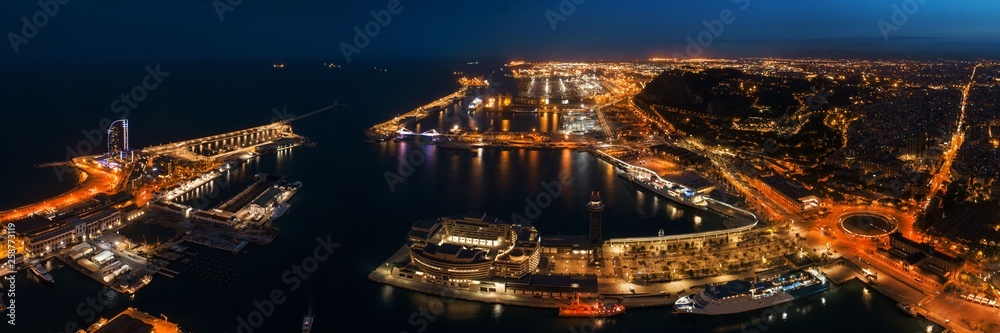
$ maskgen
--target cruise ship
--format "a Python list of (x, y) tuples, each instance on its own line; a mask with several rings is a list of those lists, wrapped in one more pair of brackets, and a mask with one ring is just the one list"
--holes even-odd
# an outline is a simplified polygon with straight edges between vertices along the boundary
[(682, 297), (675, 302), (674, 313), (716, 315), (740, 313), (768, 307), (788, 302), (830, 289), (830, 283), (823, 274), (813, 269), (806, 270), (795, 270), (770, 279), (765, 279), (752, 281), (742, 280), (735, 280), (718, 284), (709, 285), (699, 293)]
[(626, 172), (619, 175), (657, 194), (687, 206), (700, 209), (707, 209), (708, 204), (703, 195), (694, 190), (678, 184), (667, 181), (659, 177), (632, 172)]

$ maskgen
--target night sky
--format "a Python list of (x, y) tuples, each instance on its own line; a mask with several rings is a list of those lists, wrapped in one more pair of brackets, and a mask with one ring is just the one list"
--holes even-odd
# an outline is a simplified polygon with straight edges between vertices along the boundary
[[(722, 11), (731, 11), (732, 19), (697, 56), (821, 55), (845, 50), (891, 52), (927, 51), (953, 55), (994, 53), (1000, 40), (1000, 0), (847, 0), (829, 1), (787, 0), (583, 1), (570, 7), (574, 0), (465, 0), (461, 1), (401, 0), (400, 9), (369, 43), (351, 56), (353, 62), (395, 59), (455, 59), (472, 60), (631, 59), (685, 54), (686, 39), (708, 30), (703, 22), (719, 19)], [(347, 63), (340, 43), (354, 44), (355, 26), (363, 29), (373, 18), (369, 12), (386, 10), (389, 1), (213, 0), (128, 1), (68, 0), (50, 17), (26, 43), (19, 43), (17, 54), (11, 45), (12, 33), (24, 38), (22, 16), (30, 19), (42, 9), (36, 1), (6, 1), (0, 4), (0, 24), (7, 38), (0, 60), (184, 58), (324, 59)], [(893, 21), (894, 5), (910, 11), (903, 25)], [(880, 19), (894, 26), (887, 41), (879, 26)], [(215, 7), (225, 10), (222, 21)]]

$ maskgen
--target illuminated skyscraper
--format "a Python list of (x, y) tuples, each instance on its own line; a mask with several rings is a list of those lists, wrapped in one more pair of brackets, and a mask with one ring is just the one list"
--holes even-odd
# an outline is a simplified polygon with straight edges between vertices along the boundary
[(127, 119), (121, 119), (113, 122), (108, 129), (108, 154), (114, 156), (121, 158), (124, 158), (129, 148), (128, 139), (128, 123)]

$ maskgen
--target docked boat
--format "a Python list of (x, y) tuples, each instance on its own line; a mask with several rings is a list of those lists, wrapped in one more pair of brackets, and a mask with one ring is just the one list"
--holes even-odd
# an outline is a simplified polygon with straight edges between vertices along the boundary
[(658, 176), (642, 173), (633, 172), (620, 173), (619, 175), (648, 190), (668, 199), (687, 206), (700, 209), (707, 209), (708, 203), (703, 194), (679, 184), (674, 183), (663, 179)]
[(681, 314), (697, 314), (716, 315), (740, 313), (768, 307), (788, 302), (824, 291), (829, 290), (830, 283), (823, 274), (813, 269), (794, 270), (769, 279), (753, 280), (735, 280), (722, 283), (709, 285), (699, 293), (682, 297), (675, 302), (674, 312)]
[(30, 266), (30, 270), (36, 275), (46, 281), (50, 283), (54, 283), (54, 279), (51, 275), (42, 265), (36, 262)]
[(571, 304), (566, 306), (561, 306), (559, 309), (558, 315), (562, 317), (612, 317), (624, 313), (625, 308), (622, 304), (612, 303), (606, 304), (599, 302), (595, 304), (585, 304), (580, 301), (578, 294), (575, 293)]
[(478, 111), (483, 108), (483, 101), (481, 98), (477, 97), (469, 104), (468, 109), (470, 113)]
[(278, 204), (276, 208), (272, 211), (272, 213), (269, 218), (272, 221), (277, 219), (283, 215), (290, 207), (289, 203), (284, 202), (279, 204)]
[(314, 322), (314, 317), (311, 311), (311, 310), (304, 316), (302, 324), (302, 333), (307, 333), (311, 332)]
[(897, 305), (903, 312), (912, 317), (916, 317), (917, 313), (914, 307), (903, 303), (897, 303)]

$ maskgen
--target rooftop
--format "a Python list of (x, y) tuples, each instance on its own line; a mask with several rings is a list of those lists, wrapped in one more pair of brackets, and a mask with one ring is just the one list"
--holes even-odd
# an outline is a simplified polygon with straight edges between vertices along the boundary
[(760, 177), (762, 181), (782, 194), (790, 198), (798, 200), (812, 196), (813, 196), (813, 193), (804, 187), (801, 183), (784, 177), (779, 175), (773, 175), (771, 176)]

